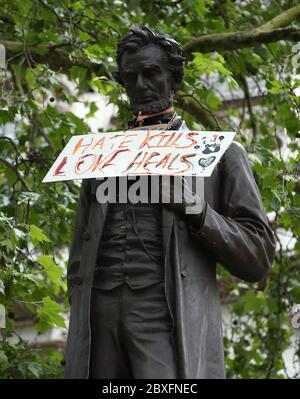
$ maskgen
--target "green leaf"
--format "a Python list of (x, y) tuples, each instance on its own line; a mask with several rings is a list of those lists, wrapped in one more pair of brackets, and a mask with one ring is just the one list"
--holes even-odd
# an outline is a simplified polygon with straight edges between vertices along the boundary
[(95, 102), (90, 102), (89, 105), (90, 110), (85, 116), (85, 118), (90, 118), (94, 117), (95, 114), (99, 109), (96, 104)]
[(48, 276), (50, 280), (57, 284), (58, 283), (60, 282), (60, 279), (64, 273), (53, 261), (51, 257), (47, 255), (43, 255), (38, 258), (38, 262), (44, 267)]
[(276, 80), (272, 80), (270, 81), (271, 87), (269, 91), (272, 93), (280, 93), (285, 91), (286, 89), (282, 84), (280, 81)]
[(78, 66), (72, 66), (72, 68), (70, 70), (70, 77), (72, 80), (76, 80), (77, 82), (78, 83), (84, 79), (86, 75), (87, 71), (86, 69)]
[(93, 79), (90, 84), (91, 84), (91, 87), (96, 87), (101, 95), (109, 96), (110, 94), (113, 90), (115, 86), (114, 82), (113, 82), (109, 80), (105, 77), (95, 77), (97, 78), (93, 78)]
[(18, 198), (18, 204), (25, 204), (32, 205), (36, 203), (40, 197), (40, 195), (39, 193), (31, 192), (21, 192)]
[(273, 196), (271, 200), (270, 206), (274, 211), (278, 211), (280, 209), (281, 201), (280, 195), (275, 191), (277, 190), (271, 190), (273, 194)]
[(32, 224), (31, 226), (30, 224), (30, 235), (31, 239), (36, 241), (41, 242), (45, 241), (47, 242), (51, 242), (51, 241), (43, 231), (43, 230), (38, 227), (37, 226)]
[(26, 80), (28, 84), (28, 85), (30, 88), (34, 88), (37, 84), (35, 75), (32, 69), (31, 68), (27, 68), (26, 73)]
[(46, 331), (54, 326), (63, 327), (61, 328), (66, 328), (65, 321), (63, 317), (59, 314), (64, 310), (61, 305), (60, 305), (56, 302), (52, 300), (51, 300), (49, 296), (48, 296), (44, 298), (43, 299), (43, 304), (44, 306), (38, 309), (37, 312), (39, 316), (40, 320), (39, 329), (40, 327), (41, 332), (45, 332)]
[(4, 351), (0, 350), (0, 365), (3, 366), (3, 364), (7, 364), (8, 363), (8, 359)]
[(4, 124), (10, 121), (11, 119), (10, 114), (9, 112), (4, 110), (0, 110), (0, 125), (3, 124)]
[(80, 37), (83, 41), (87, 41), (91, 39), (91, 37), (88, 33), (81, 31), (79, 31), (79, 35)]
[(84, 53), (91, 58), (98, 60), (101, 60), (101, 58), (103, 54), (101, 46), (97, 44), (94, 44), (89, 46), (84, 49)]
[[(5, 177), (7, 180), (8, 185), (11, 186), (15, 183), (17, 179), (16, 174), (11, 168), (6, 166), (7, 165), (0, 165), (0, 171), (3, 168), (4, 173)], [(0, 124), (1, 126), (1, 122), (0, 120)]]
[(42, 372), (42, 368), (39, 363), (34, 362), (32, 362), (28, 364), (28, 370), (37, 378), (39, 378)]
[(42, 20), (52, 22), (57, 22), (57, 18), (54, 13), (50, 10), (49, 10), (45, 7), (39, 7), (39, 12), (42, 19)]
[(207, 96), (206, 99), (206, 101), (209, 107), (211, 107), (213, 109), (217, 109), (218, 107), (222, 102), (216, 95), (214, 91), (210, 91)]
[(195, 10), (199, 16), (203, 16), (206, 12), (205, 0), (195, 0), (194, 3)]
[(199, 73), (207, 73), (209, 74), (213, 72), (218, 72), (223, 75), (229, 77), (231, 76), (231, 72), (227, 69), (225, 68), (224, 64), (225, 60), (224, 59), (220, 54), (216, 53), (216, 52), (211, 55), (208, 55), (197, 52), (196, 52), (192, 54), (194, 55), (194, 57), (193, 64), (196, 68)]
[(265, 294), (262, 292), (255, 292), (251, 290), (247, 292), (243, 299), (244, 309), (245, 312), (249, 312), (253, 311), (256, 312), (260, 312), (265, 305), (266, 305), (266, 301)]
[(44, 279), (44, 277), (40, 274), (35, 275), (30, 273), (22, 273), (22, 278), (26, 279), (33, 282), (38, 286), (40, 286)]

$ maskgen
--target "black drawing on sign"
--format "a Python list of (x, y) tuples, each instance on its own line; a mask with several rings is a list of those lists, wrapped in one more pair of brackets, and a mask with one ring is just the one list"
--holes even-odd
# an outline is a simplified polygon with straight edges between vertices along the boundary
[(215, 161), (216, 157), (215, 156), (211, 156), (207, 158), (200, 158), (198, 162), (201, 167), (205, 168), (209, 166)]
[(224, 138), (224, 136), (220, 136), (214, 135), (213, 137), (208, 139), (205, 137), (204, 136), (203, 142), (205, 149), (203, 150), (203, 154), (208, 154), (217, 152), (220, 150), (221, 142)]

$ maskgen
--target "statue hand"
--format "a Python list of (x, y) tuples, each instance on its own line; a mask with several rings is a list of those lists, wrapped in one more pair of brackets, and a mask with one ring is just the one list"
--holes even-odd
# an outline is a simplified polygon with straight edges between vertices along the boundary
[(188, 214), (193, 213), (201, 214), (203, 212), (205, 205), (205, 200), (192, 192), (183, 176), (163, 176), (161, 180), (161, 199), (163, 204), (167, 207), (175, 211)]

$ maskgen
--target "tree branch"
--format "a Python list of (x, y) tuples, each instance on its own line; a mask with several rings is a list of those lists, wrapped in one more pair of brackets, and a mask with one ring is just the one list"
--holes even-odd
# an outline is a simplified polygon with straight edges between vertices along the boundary
[(66, 346), (66, 342), (63, 340), (55, 339), (57, 340), (52, 340), (37, 342), (29, 342), (29, 346), (32, 348), (39, 349), (49, 349), (60, 350), (64, 350)]
[(284, 27), (288, 25), (295, 20), (300, 17), (300, 5), (296, 5), (296, 6), (290, 8), (272, 19), (266, 23), (257, 28), (257, 31), (268, 31)]
[(222, 130), (218, 120), (212, 112), (200, 103), (192, 96), (186, 94), (182, 92), (179, 92), (175, 100), (175, 105), (181, 109), (187, 112), (191, 115), (200, 123), (206, 128), (213, 130)]
[(41, 5), (49, 10), (55, 15), (58, 20), (59, 21), (63, 23), (71, 23), (79, 29), (79, 30), (88, 34), (96, 40), (100, 40), (99, 39), (96, 34), (88, 30), (87, 30), (73, 20), (65, 19), (60, 17), (55, 10), (41, 0), (38, 0)]
[(31, 191), (30, 187), (27, 184), (20, 172), (15, 166), (5, 159), (1, 157), (0, 158), (0, 162), (1, 162), (8, 167), (14, 171), (18, 179), (22, 184), (26, 190), (27, 192)]
[(243, 76), (242, 79), (242, 84), (244, 92), (247, 105), (251, 124), (253, 133), (253, 138), (256, 138), (257, 134), (256, 118), (253, 112), (251, 100), (251, 97), (247, 81)]
[(218, 51), (231, 50), (255, 46), (259, 44), (264, 44), (281, 40), (300, 41), (300, 29), (294, 28), (282, 28), (263, 32), (254, 29), (250, 31), (241, 31), (226, 33), (228, 32), (205, 35), (190, 41), (183, 47), (183, 53), (187, 59), (191, 59), (193, 52), (199, 52), (206, 53), (214, 51)]
[(183, 49), (184, 54), (187, 58), (191, 58), (193, 52), (197, 51), (202, 53), (214, 51), (231, 50), (254, 46), (258, 44), (267, 43), (281, 40), (300, 41), (300, 29), (291, 27), (289, 28), (284, 28), (300, 16), (300, 5), (297, 5), (285, 11), (259, 27), (246, 31), (229, 32), (205, 35), (198, 38), (193, 39), (186, 44)]
[[(261, 26), (248, 31), (243, 31), (219, 33), (206, 35), (190, 40), (183, 48), (183, 52), (187, 59), (192, 58), (192, 53), (198, 51), (204, 53), (215, 51), (231, 50), (264, 44), (281, 40), (300, 41), (300, 29), (293, 27), (285, 27), (295, 20), (300, 16), (300, 4), (287, 10)], [(86, 58), (71, 60), (68, 51), (72, 51), (74, 47), (74, 43), (66, 43), (60, 46), (34, 45), (32, 44), (28, 46), (28, 50), (32, 53), (37, 63), (46, 64), (53, 70), (59, 72), (67, 74), (72, 66), (76, 65), (87, 69), (89, 73), (94, 73), (98, 76), (106, 76), (111, 79), (104, 65), (91, 62)], [(175, 105), (192, 115), (205, 127), (214, 130), (220, 130), (220, 125), (213, 113), (208, 110), (194, 98), (181, 92), (177, 98)], [(6, 48), (8, 61), (17, 54), (23, 54), (24, 47), (22, 42), (12, 41), (0, 41)], [(46, 6), (42, 0), (38, 0), (42, 5)], [(56, 15), (59, 21), (62, 17)], [(55, 14), (55, 10), (51, 9)]]
[[(231, 50), (254, 46), (260, 44), (264, 44), (281, 40), (300, 41), (300, 29), (293, 27), (284, 28), (289, 24), (300, 16), (300, 4), (287, 10), (261, 26), (248, 31), (244, 31), (217, 33), (206, 35), (190, 40), (183, 48), (183, 52), (187, 59), (192, 58), (192, 53), (198, 51), (204, 53), (215, 51)], [(93, 72), (106, 76), (107, 72), (102, 64), (93, 63), (88, 60), (70, 60), (69, 55), (66, 51), (62, 51), (61, 47), (54, 47), (43, 45), (29, 45), (28, 49), (34, 56), (37, 62), (48, 64), (52, 70), (67, 73), (70, 68), (74, 65), (82, 66)], [(20, 53), (23, 54), (23, 43), (14, 41), (0, 41), (6, 48), (8, 59)], [(64, 21), (55, 11), (41, 0), (39, 0), (40, 4), (50, 9), (56, 16), (60, 20)], [(68, 51), (68, 44), (70, 49), (75, 45), (71, 43), (64, 45)], [(92, 32), (87, 32), (92, 36)], [(81, 30), (86, 31), (82, 28)]]
[[(67, 52), (68, 48), (72, 52), (72, 44), (64, 44), (65, 49), (63, 52), (62, 47), (54, 46), (38, 45), (34, 46), (30, 45), (28, 47), (29, 52), (34, 56), (34, 62), (47, 65), (54, 71), (67, 74), (72, 66), (76, 65), (87, 69), (91, 73), (93, 72), (99, 76), (105, 76), (110, 77), (102, 63), (97, 64), (92, 62), (87, 59), (83, 59), (71, 60)], [(22, 42), (12, 41), (0, 41), (0, 44), (4, 45), (7, 53), (7, 61), (17, 54), (22, 55), (24, 50)]]
[[(245, 100), (245, 98), (237, 98), (239, 99), (226, 100), (221, 103), (218, 107), (217, 111), (223, 111), (227, 110), (231, 108), (242, 108), (244, 104)], [(255, 96), (251, 96), (251, 104), (254, 105), (260, 105), (262, 100), (267, 97), (264, 95), (259, 95)]]

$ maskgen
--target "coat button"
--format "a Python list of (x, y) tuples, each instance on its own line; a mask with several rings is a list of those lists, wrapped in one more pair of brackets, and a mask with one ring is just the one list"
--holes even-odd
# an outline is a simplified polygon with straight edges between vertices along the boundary
[(185, 270), (181, 270), (181, 273), (182, 277), (186, 277), (187, 276), (187, 272)]
[(83, 280), (82, 277), (76, 277), (74, 278), (74, 282), (76, 285), (80, 285), (81, 284)]
[(87, 231), (85, 231), (82, 236), (83, 240), (88, 241), (91, 237), (90, 233)]

